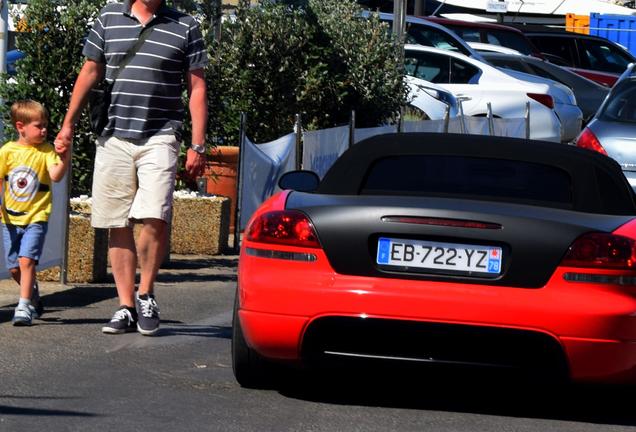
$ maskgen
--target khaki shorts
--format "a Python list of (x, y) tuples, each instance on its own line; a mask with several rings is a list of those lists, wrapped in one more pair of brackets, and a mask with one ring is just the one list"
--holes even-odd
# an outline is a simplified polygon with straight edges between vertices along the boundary
[(130, 226), (134, 219), (140, 220), (148, 218), (159, 219), (169, 222), (171, 215), (171, 211), (180, 144), (173, 135), (160, 135), (141, 140), (122, 139), (115, 137), (100, 137), (97, 141), (92, 192), (92, 208), (91, 225), (96, 228), (118, 228)]

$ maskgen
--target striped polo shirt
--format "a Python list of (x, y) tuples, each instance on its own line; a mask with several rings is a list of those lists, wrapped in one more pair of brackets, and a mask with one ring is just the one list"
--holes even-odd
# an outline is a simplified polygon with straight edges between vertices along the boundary
[(105, 79), (110, 83), (119, 63), (136, 42), (142, 32), (151, 31), (148, 37), (128, 64), (119, 74), (113, 87), (109, 112), (109, 120), (101, 136), (115, 136), (127, 139), (141, 139), (156, 135), (174, 134), (180, 141), (184, 110), (182, 98), (186, 72), (205, 67), (207, 63), (207, 55), (198, 22), (193, 17), (166, 6), (164, 0), (154, 16), (144, 27), (131, 13), (131, 0), (126, 0), (122, 3), (109, 3), (103, 8), (95, 21), (84, 46), (83, 53), (87, 58), (106, 65)]

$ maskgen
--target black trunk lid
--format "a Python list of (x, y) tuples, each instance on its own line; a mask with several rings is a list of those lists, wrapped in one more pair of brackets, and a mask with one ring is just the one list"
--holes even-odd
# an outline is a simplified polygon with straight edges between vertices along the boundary
[[(613, 216), (534, 206), (495, 202), (439, 198), (388, 196), (345, 196), (291, 193), (286, 208), (299, 210), (307, 214), (313, 223), (329, 261), (336, 272), (349, 275), (434, 280), (447, 280), (527, 288), (543, 287), (575, 239), (586, 232), (611, 232), (631, 219), (631, 216)], [(433, 271), (410, 268), (388, 268), (376, 263), (379, 237), (472, 245), (500, 247), (503, 255), (501, 273), (497, 275), (461, 274), (451, 271)], [(447, 226), (429, 223), (437, 221), (458, 221), (460, 226)], [(484, 223), (483, 227), (472, 227), (472, 222)]]

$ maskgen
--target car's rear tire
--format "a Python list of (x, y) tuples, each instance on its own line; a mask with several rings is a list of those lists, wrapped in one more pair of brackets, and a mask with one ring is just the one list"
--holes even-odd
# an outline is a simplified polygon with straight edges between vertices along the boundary
[(238, 294), (234, 304), (232, 328), (232, 342), (231, 346), (232, 358), (232, 365), (235, 378), (242, 387), (251, 388), (261, 388), (266, 386), (268, 375), (265, 360), (249, 347), (244, 337), (238, 313)]

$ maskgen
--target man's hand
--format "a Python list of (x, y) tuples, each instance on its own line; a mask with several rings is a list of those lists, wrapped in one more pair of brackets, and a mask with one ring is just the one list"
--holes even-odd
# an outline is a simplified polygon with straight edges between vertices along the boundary
[(75, 124), (76, 124), (87, 101), (89, 92), (98, 82), (102, 80), (104, 75), (105, 65), (89, 59), (87, 59), (84, 63), (76, 80), (69, 104), (68, 110), (65, 116), (60, 130), (54, 142), (55, 149), (58, 154), (64, 154), (64, 152), (71, 148)]
[(205, 154), (201, 154), (191, 149), (187, 149), (186, 158), (185, 169), (187, 174), (190, 178), (195, 179), (203, 174), (205, 166), (206, 158)]
[(71, 148), (73, 136), (74, 131), (72, 127), (65, 126), (61, 129), (56, 138), (54, 142), (55, 150), (58, 154), (63, 155)]

